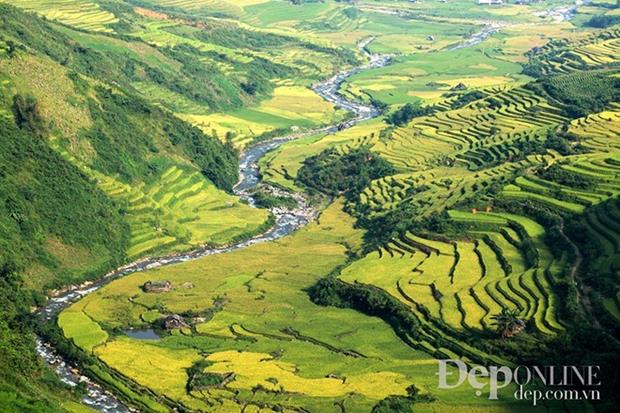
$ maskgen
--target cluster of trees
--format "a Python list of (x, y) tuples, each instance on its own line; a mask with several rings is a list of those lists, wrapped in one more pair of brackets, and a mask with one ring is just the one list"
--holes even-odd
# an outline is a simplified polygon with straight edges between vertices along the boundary
[(452, 109), (456, 109), (464, 106), (470, 103), (484, 98), (488, 96), (487, 94), (483, 92), (478, 90), (473, 91), (458, 95), (458, 98), (453, 101), (450, 105)]
[(433, 113), (434, 109), (431, 107), (421, 107), (418, 105), (410, 103), (407, 103), (397, 110), (390, 114), (384, 120), (389, 124), (397, 126), (401, 126), (406, 124), (416, 117), (429, 115)]
[(200, 168), (202, 173), (221, 189), (231, 191), (238, 179), (238, 155), (237, 151), (230, 142), (223, 143), (217, 138), (207, 136), (199, 129), (173, 116), (168, 115), (167, 121), (164, 126), (164, 130), (173, 145), (180, 147), (187, 156)]
[(428, 394), (424, 395), (419, 395), (419, 390), (414, 384), (406, 388), (407, 395), (395, 395), (389, 396), (379, 402), (372, 408), (371, 413), (401, 413), (413, 411), (415, 403), (420, 403), (429, 402), (434, 400), (432, 396)]
[(451, 219), (446, 211), (439, 213), (435, 213), (429, 216), (421, 217), (418, 208), (410, 203), (404, 202), (399, 204), (394, 208), (383, 214), (377, 215), (370, 217), (357, 211), (358, 220), (357, 224), (366, 230), (364, 235), (365, 249), (370, 251), (386, 244), (391, 240), (404, 234), (408, 231), (415, 231), (425, 233), (431, 233), (450, 234), (458, 236), (464, 234), (466, 230), (466, 226), (462, 223), (456, 222)]
[(536, 174), (543, 179), (558, 183), (559, 184), (578, 189), (587, 189), (593, 186), (593, 180), (583, 175), (566, 170), (556, 163), (547, 168), (541, 168), (537, 170)]
[(544, 96), (548, 96), (562, 105), (564, 115), (571, 118), (576, 118), (602, 111), (611, 101), (620, 101), (620, 78), (613, 76), (614, 72), (605, 71), (588, 73), (578, 73), (553, 76), (532, 82), (526, 86), (538, 94)]
[[(418, 104), (408, 103), (386, 116), (385, 120), (389, 125), (401, 126), (406, 124), (416, 117), (432, 115), (434, 113), (438, 110), (435, 106), (427, 106), (423, 107)], [(458, 97), (449, 104), (452, 109), (456, 109), (464, 106), (474, 101), (487, 97), (488, 95), (481, 91), (476, 90), (466, 93), (454, 93), (447, 95), (448, 97), (457, 95)]]
[(405, 333), (411, 336), (415, 336), (420, 323), (406, 305), (381, 289), (371, 286), (345, 283), (332, 276), (329, 276), (320, 280), (307, 290), (311, 300), (318, 305), (346, 308), (352, 308), (368, 315), (380, 317), (394, 328), (397, 333)]
[(293, 198), (289, 196), (278, 196), (266, 191), (261, 190), (254, 193), (253, 195), (255, 202), (258, 207), (270, 209), (271, 208), (276, 208), (281, 207), (289, 209), (293, 209), (298, 206), (297, 201)]
[(577, 142), (578, 138), (564, 131), (560, 131), (550, 130), (547, 134), (544, 144), (546, 149), (554, 150), (564, 156), (587, 152), (589, 150)]
[(600, 29), (609, 27), (614, 25), (620, 23), (620, 16), (616, 15), (595, 15), (589, 20), (584, 24), (587, 26)]
[(18, 127), (25, 129), (37, 135), (44, 135), (47, 131), (48, 128), (45, 121), (42, 116), (40, 107), (35, 97), (31, 95), (16, 94), (13, 98), (13, 105), (12, 105), (15, 121)]
[(365, 147), (354, 149), (342, 156), (333, 149), (329, 149), (305, 160), (297, 175), (297, 180), (307, 186), (329, 195), (336, 195), (343, 194), (349, 199), (354, 199), (372, 180), (394, 174), (396, 170), (390, 163)]
[(186, 386), (186, 389), (188, 393), (201, 390), (221, 384), (224, 380), (224, 376), (222, 374), (212, 373), (208, 373), (204, 371), (207, 367), (213, 364), (213, 363), (205, 359), (200, 359), (187, 369), (188, 379)]

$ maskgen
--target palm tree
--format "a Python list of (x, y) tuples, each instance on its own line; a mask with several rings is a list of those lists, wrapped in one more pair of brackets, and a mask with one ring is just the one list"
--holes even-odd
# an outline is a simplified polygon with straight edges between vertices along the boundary
[(525, 324), (523, 320), (519, 317), (518, 311), (514, 309), (503, 308), (501, 312), (491, 317), (494, 322), (492, 323), (495, 325), (498, 332), (503, 339), (512, 337), (520, 332), (525, 328)]

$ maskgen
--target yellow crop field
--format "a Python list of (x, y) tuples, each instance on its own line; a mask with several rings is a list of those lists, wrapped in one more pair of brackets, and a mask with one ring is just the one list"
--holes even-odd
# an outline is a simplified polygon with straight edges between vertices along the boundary
[(43, 15), (51, 20), (56, 20), (60, 22), (80, 29), (84, 29), (99, 32), (113, 32), (112, 28), (108, 26), (119, 21), (114, 14), (101, 9), (99, 5), (95, 2), (87, 0), (60, 0), (52, 2), (44, 0), (10, 0), (12, 1), (1, 0), (0, 2), (6, 2), (16, 6), (35, 11)]
[(222, 373), (233, 372), (237, 375), (231, 387), (236, 388), (250, 388), (260, 384), (268, 389), (305, 394), (315, 397), (337, 397), (353, 392), (372, 398), (380, 399), (384, 394), (404, 394), (407, 383), (406, 379), (403, 375), (385, 372), (356, 375), (347, 377), (346, 382), (338, 378), (307, 378), (301, 377), (294, 372), (298, 369), (295, 365), (275, 360), (268, 354), (230, 351), (212, 353), (206, 359), (215, 363), (205, 371)]
[(255, 108), (243, 109), (226, 113), (217, 113), (205, 115), (193, 114), (184, 114), (180, 116), (209, 133), (214, 129), (220, 137), (224, 137), (229, 132), (234, 134), (236, 144), (240, 146), (246, 145), (254, 138), (275, 129), (302, 128), (309, 128), (332, 123), (344, 115), (344, 111), (337, 111), (332, 105), (321, 98), (308, 88), (297, 86), (280, 86), (275, 88), (271, 98), (262, 102)]

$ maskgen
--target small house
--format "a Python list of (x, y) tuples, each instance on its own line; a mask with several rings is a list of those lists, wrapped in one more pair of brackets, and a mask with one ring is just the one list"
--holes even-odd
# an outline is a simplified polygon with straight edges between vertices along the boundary
[(171, 314), (166, 316), (162, 320), (162, 326), (167, 330), (179, 329), (189, 327), (189, 326), (181, 316), (177, 314)]
[(172, 286), (171, 282), (164, 280), (157, 280), (155, 281), (148, 281), (142, 286), (143, 290), (148, 293), (158, 293), (167, 292), (171, 290)]
[(462, 91), (467, 89), (467, 87), (464, 83), (460, 82), (454, 86), (449, 90), (454, 91)]

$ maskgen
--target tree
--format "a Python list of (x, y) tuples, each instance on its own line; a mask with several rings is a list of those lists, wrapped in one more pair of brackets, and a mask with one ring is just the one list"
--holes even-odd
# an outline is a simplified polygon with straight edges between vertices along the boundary
[(520, 318), (517, 310), (513, 309), (504, 308), (500, 313), (495, 315), (491, 317), (493, 323), (496, 327), (497, 331), (501, 336), (503, 338), (510, 338), (519, 333), (525, 328), (525, 322)]
[(428, 115), (432, 114), (435, 110), (431, 107), (420, 107), (410, 103), (406, 104), (385, 118), (385, 121), (389, 124), (397, 126), (401, 126), (406, 124), (414, 118), (416, 117)]
[(13, 98), (13, 111), (16, 123), (18, 127), (29, 131), (37, 135), (45, 135), (47, 128), (41, 112), (40, 106), (35, 97), (31, 95), (16, 94)]

